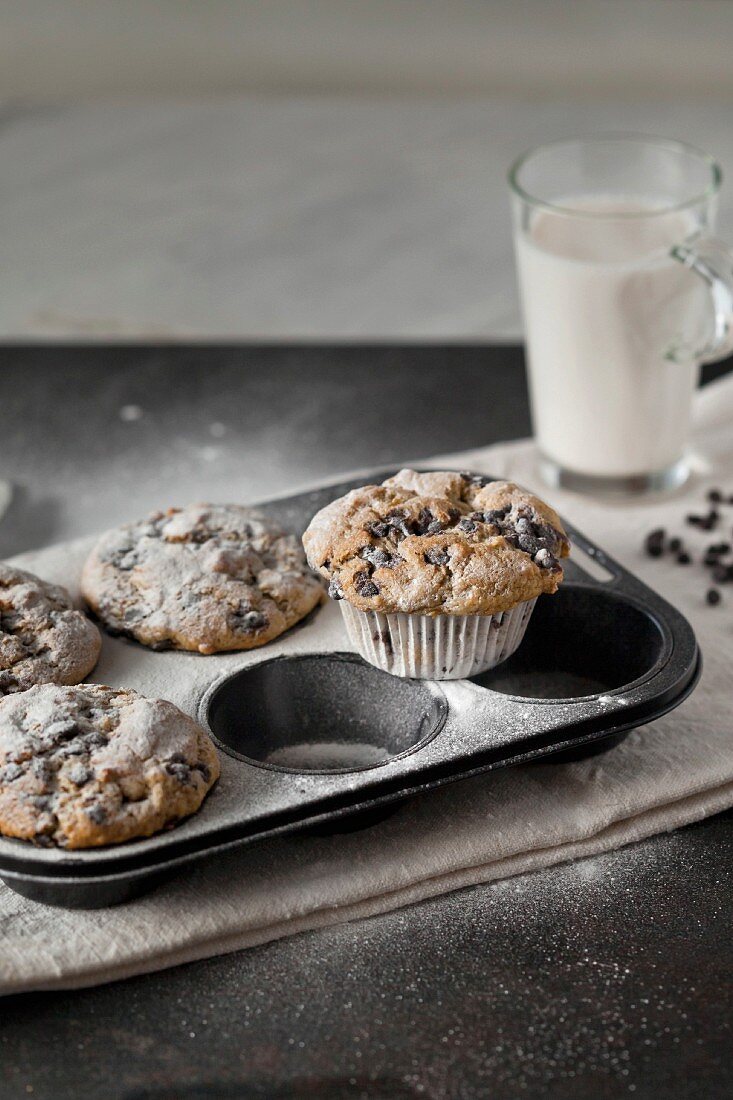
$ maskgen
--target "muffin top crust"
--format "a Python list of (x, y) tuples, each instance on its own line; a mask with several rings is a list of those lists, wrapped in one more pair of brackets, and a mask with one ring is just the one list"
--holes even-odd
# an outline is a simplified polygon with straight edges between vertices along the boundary
[(512, 482), (496, 481), (474, 474), (443, 471), (421, 473), (405, 468), (379, 485), (369, 485), (352, 491), (323, 508), (313, 518), (302, 539), (310, 566), (329, 580), (329, 595), (335, 600), (345, 599), (359, 610), (430, 614), (495, 614), (544, 593), (555, 593), (564, 575), (559, 560), (569, 554), (570, 544), (558, 515), (540, 499)]

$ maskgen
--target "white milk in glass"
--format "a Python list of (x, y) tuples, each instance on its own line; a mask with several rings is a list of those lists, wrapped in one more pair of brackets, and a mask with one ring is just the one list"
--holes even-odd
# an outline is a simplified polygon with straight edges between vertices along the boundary
[(518, 233), (518, 255), (530, 368), (530, 388), (534, 426), (541, 452), (569, 471), (602, 476), (628, 476), (662, 470), (681, 459), (687, 436), (692, 392), (699, 372), (691, 349), (700, 347), (711, 322), (709, 297), (701, 280), (670, 256), (670, 249), (690, 236), (696, 227), (691, 215), (683, 211), (663, 212), (647, 199), (612, 199), (588, 195), (567, 197), (557, 203), (582, 215), (566, 216), (550, 210), (533, 210), (530, 225)]

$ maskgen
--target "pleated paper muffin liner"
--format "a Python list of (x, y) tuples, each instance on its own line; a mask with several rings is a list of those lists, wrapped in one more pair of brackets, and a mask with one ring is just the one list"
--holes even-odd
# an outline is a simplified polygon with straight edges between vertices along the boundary
[(492, 615), (427, 615), (400, 613), (387, 614), (358, 610), (344, 599), (339, 604), (351, 640), (366, 661), (394, 675), (411, 678), (436, 680), (463, 679), (493, 668), (509, 657), (520, 645), (536, 602), (535, 598), (519, 604), (509, 610)]

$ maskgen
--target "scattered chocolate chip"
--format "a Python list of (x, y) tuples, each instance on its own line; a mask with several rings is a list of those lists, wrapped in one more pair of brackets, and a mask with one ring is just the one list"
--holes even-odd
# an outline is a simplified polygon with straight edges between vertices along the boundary
[(721, 595), (718, 589), (712, 588), (707, 591), (706, 596), (706, 601), (709, 605), (714, 606), (721, 602)]
[(673, 553), (679, 553), (682, 549), (682, 540), (678, 537), (674, 537), (669, 540), (668, 549)]
[(367, 529), (372, 536), (378, 538), (383, 538), (387, 536), (390, 530), (390, 526), (387, 522), (381, 521), (376, 521), (368, 525), (367, 524)]
[(733, 565), (727, 565), (719, 562), (712, 570), (712, 578), (716, 583), (723, 584), (733, 582)]
[(450, 559), (448, 552), (440, 547), (431, 547), (424, 555), (424, 559), (426, 563), (438, 566), (443, 566), (448, 564)]
[(694, 526), (700, 526), (703, 521), (703, 517), (697, 514), (688, 514), (686, 517), (686, 521), (689, 525)]
[(86, 814), (94, 824), (101, 825), (105, 823), (107, 819), (107, 814), (105, 809), (101, 805), (97, 804), (85, 809)]
[(195, 769), (199, 771), (201, 775), (205, 782), (209, 782), (211, 773), (209, 766), (202, 762), (195, 765)]
[(711, 502), (714, 503), (719, 503), (723, 501), (723, 496), (722, 492), (718, 489), (710, 489), (707, 495), (707, 499)]
[(644, 546), (647, 554), (652, 557), (661, 557), (664, 551), (664, 546), (665, 532), (662, 528), (654, 530), (647, 535)]
[(689, 553), (683, 550), (677, 556), (677, 563), (681, 565), (689, 565), (692, 561), (691, 557)]
[(379, 588), (370, 578), (368, 572), (360, 572), (354, 575), (354, 585), (358, 594), (365, 598), (370, 598), (379, 595)]

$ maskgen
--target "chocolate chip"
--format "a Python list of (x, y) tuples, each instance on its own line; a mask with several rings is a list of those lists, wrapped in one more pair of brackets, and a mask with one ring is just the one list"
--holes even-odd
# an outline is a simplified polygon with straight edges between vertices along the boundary
[(714, 606), (721, 602), (721, 595), (718, 589), (712, 588), (707, 591), (706, 596), (706, 600), (709, 605)]
[(669, 540), (668, 546), (669, 550), (673, 553), (679, 553), (682, 549), (682, 540), (678, 537), (674, 537)]
[(356, 590), (359, 595), (365, 598), (370, 598), (379, 595), (379, 588), (370, 578), (368, 572), (360, 572), (354, 575), (354, 585)]
[(689, 525), (694, 526), (701, 526), (704, 517), (697, 514), (688, 514), (686, 517), (686, 521)]
[(677, 563), (681, 565), (689, 565), (692, 559), (689, 553), (683, 550), (677, 556)]
[(376, 521), (367, 525), (367, 529), (372, 536), (379, 538), (383, 538), (387, 536), (390, 530), (390, 526), (387, 522), (381, 521)]
[(439, 547), (431, 547), (423, 555), (426, 563), (438, 566), (443, 566), (449, 564), (450, 557), (447, 551)]
[(101, 747), (107, 745), (109, 738), (100, 732), (98, 731), (92, 731), (85, 735), (83, 739), (86, 747)]
[(191, 778), (191, 766), (184, 762), (176, 762), (170, 761), (165, 764), (165, 771), (180, 782), (185, 783), (189, 783)]
[(94, 824), (101, 825), (105, 823), (107, 819), (107, 812), (101, 805), (97, 804), (85, 809), (86, 814)]
[(266, 615), (260, 611), (256, 610), (240, 604), (240, 608), (233, 614), (233, 621), (236, 629), (240, 629), (246, 631), (255, 631), (261, 629), (267, 625), (268, 621)]
[(415, 523), (415, 533), (419, 535), (423, 535), (427, 533), (430, 526), (435, 520), (433, 513), (427, 508), (423, 508), (420, 512)]
[(719, 562), (712, 570), (712, 578), (716, 583), (723, 584), (733, 582), (733, 565), (727, 565)]
[(534, 556), (534, 562), (541, 568), (555, 571), (560, 568), (558, 560), (550, 551), (545, 548), (541, 548)]
[(359, 556), (368, 562), (375, 568), (390, 567), (395, 564), (395, 558), (388, 552), (382, 548), (371, 546), (365, 546), (359, 550)]
[(501, 526), (503, 521), (510, 511), (510, 507), (508, 506), (498, 509), (493, 509), (488, 511), (483, 514), (484, 522)]
[(719, 503), (723, 501), (723, 496), (722, 492), (718, 489), (710, 489), (707, 495), (707, 499), (712, 503)]
[(84, 786), (93, 776), (92, 770), (81, 764), (75, 764), (68, 770), (68, 775), (72, 783), (78, 786)]
[(340, 580), (335, 574), (330, 580), (328, 590), (329, 597), (337, 601), (343, 599), (344, 595)]
[(32, 769), (33, 773), (38, 780), (45, 785), (49, 783), (53, 777), (53, 770), (48, 761), (41, 757), (36, 757), (32, 763)]
[(204, 781), (208, 782), (210, 779), (210, 775), (211, 775), (209, 766), (202, 762), (194, 765), (195, 770), (199, 771)]
[(644, 544), (646, 553), (652, 557), (661, 557), (664, 551), (664, 543), (665, 533), (663, 529), (656, 529), (649, 533), (646, 538)]
[(477, 530), (477, 523), (473, 520), (467, 517), (463, 517), (457, 525), (459, 529), (466, 533), (471, 533)]
[(399, 509), (395, 509), (388, 514), (386, 518), (393, 533), (402, 537), (408, 537), (412, 532), (410, 528), (410, 523), (406, 513)]
[(461, 472), (460, 476), (470, 484), (479, 487), (483, 487), (490, 483), (493, 480), (491, 478), (483, 475), (474, 474), (470, 472)]

